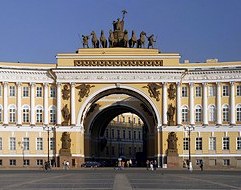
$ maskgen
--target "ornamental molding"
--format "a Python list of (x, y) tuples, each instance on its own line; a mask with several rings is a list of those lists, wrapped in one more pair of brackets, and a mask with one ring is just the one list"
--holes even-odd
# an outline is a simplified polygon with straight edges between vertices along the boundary
[(79, 66), (83, 67), (87, 66), (92, 67), (107, 67), (105, 66), (119, 67), (124, 66), (124, 67), (128, 66), (129, 67), (142, 66), (146, 66), (150, 67), (151, 66), (156, 67), (163, 66), (163, 60), (74, 60), (74, 66)]
[(49, 76), (49, 72), (47, 71), (25, 71), (18, 69), (20, 70), (0, 70), (0, 81), (18, 82), (25, 82), (42, 83), (44, 82), (51, 83), (55, 81)]

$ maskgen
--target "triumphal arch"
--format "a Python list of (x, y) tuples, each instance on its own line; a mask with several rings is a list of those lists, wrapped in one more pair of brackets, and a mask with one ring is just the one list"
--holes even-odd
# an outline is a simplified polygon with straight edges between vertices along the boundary
[[(237, 168), (241, 166), (241, 62), (220, 62), (216, 59), (210, 59), (202, 63), (189, 63), (188, 59), (184, 63), (180, 63), (180, 55), (176, 53), (165, 53), (155, 48), (156, 39), (153, 34), (149, 35), (142, 31), (137, 39), (135, 31), (131, 31), (130, 39), (124, 25), (124, 18), (127, 11), (123, 11), (123, 18), (113, 22), (113, 30), (108, 31), (110, 37), (106, 38), (103, 29), (99, 38), (93, 30), (89, 35), (82, 35), (83, 48), (79, 48), (76, 52), (56, 54), (57, 63), (48, 64), (0, 62), (0, 81), (0, 167), (18, 167), (25, 166), (32, 167), (41, 166), (45, 160), (57, 167), (61, 167), (64, 161), (68, 160), (72, 167), (78, 167), (86, 160), (108, 160), (108, 156), (104, 157), (104, 151), (110, 155), (106, 148), (106, 129), (109, 123), (117, 116), (129, 112), (138, 116), (143, 122), (141, 137), (144, 149), (140, 149), (141, 160), (156, 160), (159, 167), (198, 167), (199, 162), (204, 161), (205, 167), (216, 168)], [(124, 130), (117, 133), (113, 132), (111, 146), (123, 144), (123, 138), (131, 143), (131, 134), (128, 138)], [(118, 155), (113, 152), (111, 159), (118, 160)]]

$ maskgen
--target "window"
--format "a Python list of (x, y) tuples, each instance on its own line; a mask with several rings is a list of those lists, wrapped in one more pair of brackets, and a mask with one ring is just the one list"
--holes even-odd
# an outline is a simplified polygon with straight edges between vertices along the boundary
[(10, 150), (16, 150), (16, 138), (14, 137), (10, 137)]
[(51, 97), (55, 98), (56, 96), (56, 88), (54, 87), (50, 87), (50, 97)]
[(55, 123), (56, 121), (56, 109), (53, 105), (50, 109), (50, 123)]
[(0, 158), (0, 166), (4, 165), (3, 164), (2, 160)]
[(30, 164), (30, 160), (29, 161), (28, 159), (24, 160), (24, 164), (23, 162), (24, 166), (29, 166)]
[(189, 150), (189, 138), (183, 138), (183, 150)]
[(237, 96), (241, 96), (241, 85), (238, 85), (236, 91)]
[(106, 146), (106, 155), (109, 155), (109, 147)]
[(237, 137), (237, 150), (241, 150), (241, 137)]
[(16, 160), (14, 159), (10, 159), (9, 161), (9, 165), (12, 166), (16, 166)]
[(223, 137), (223, 150), (229, 150), (229, 137)]
[(43, 121), (43, 108), (40, 106), (39, 105), (36, 109), (36, 122), (38, 123), (42, 123)]
[(113, 140), (115, 137), (114, 133), (114, 129), (112, 129), (111, 132), (112, 133), (111, 136)]
[(131, 131), (130, 130), (128, 131), (129, 139), (131, 139)]
[(209, 150), (213, 150), (211, 151), (216, 150), (216, 137), (210, 137), (209, 140)]
[(216, 86), (209, 86), (208, 89), (208, 95), (212, 97), (213, 96), (215, 96), (216, 92)]
[(134, 138), (136, 141), (136, 131), (134, 131)]
[(122, 118), (124, 124), (125, 120), (125, 117), (124, 116)]
[(201, 92), (202, 94), (201, 90), (201, 86), (197, 86), (195, 91), (196, 97), (201, 97)]
[(202, 118), (202, 111), (201, 106), (196, 106), (195, 112), (195, 116), (196, 122), (201, 122)]
[(23, 139), (23, 144), (24, 150), (29, 150), (29, 139), (30, 138), (26, 137), (24, 138)]
[(127, 131), (123, 130), (123, 139), (127, 138), (126, 137), (126, 132)]
[(15, 86), (9, 86), (9, 96), (13, 96), (12, 97), (16, 95)]
[(9, 122), (13, 123), (16, 122), (16, 112), (15, 105), (10, 105), (9, 110)]
[(224, 167), (225, 166), (229, 166), (230, 164), (230, 160), (228, 159), (224, 159), (223, 162)]
[(117, 138), (120, 139), (120, 130), (118, 128), (117, 133)]
[(3, 113), (3, 109), (1, 105), (0, 106), (0, 122), (2, 122)]
[(50, 139), (50, 143), (49, 141), (50, 145), (50, 150), (55, 150), (55, 139), (56, 138), (52, 137)]
[(229, 109), (228, 105), (224, 105), (223, 108), (223, 120), (224, 122), (228, 122), (229, 120), (229, 116), (228, 118), (229, 114)]
[(43, 139), (41, 138), (37, 138), (37, 150), (43, 150)]
[(223, 96), (229, 96), (229, 86), (225, 85), (223, 87), (223, 92), (222, 90), (223, 94), (222, 92)]
[(43, 160), (41, 159), (37, 159), (36, 162), (37, 167), (38, 166), (42, 166), (43, 164)]
[(188, 122), (188, 110), (187, 106), (184, 106), (182, 109), (182, 122)]
[(29, 95), (29, 87), (25, 86), (23, 88), (23, 97), (28, 97)]
[(197, 137), (196, 140), (196, 150), (202, 150), (202, 137)]
[(216, 119), (215, 118), (216, 115), (215, 110), (215, 106), (213, 105), (212, 104), (209, 108), (209, 122), (215, 122)]
[(187, 93), (187, 88), (188, 87), (184, 86), (182, 88), (182, 97), (187, 97), (188, 96)]
[(132, 118), (128, 117), (128, 123), (131, 123), (131, 119)]
[(106, 129), (105, 135), (108, 140), (109, 137), (109, 131), (110, 130)]
[(138, 139), (141, 140), (141, 133), (142, 132), (138, 131)]
[(24, 123), (28, 123), (29, 121), (30, 110), (28, 105), (24, 105), (23, 108), (23, 112), (22, 110), (23, 114), (23, 121)]
[(37, 87), (36, 90), (36, 96), (38, 97), (42, 97), (42, 87)]
[(241, 105), (238, 105), (236, 111), (236, 118), (237, 122), (241, 122)]
[(2, 150), (2, 145), (3, 147), (2, 141), (2, 137), (0, 137), (0, 150)]
[(111, 153), (113, 157), (115, 154), (115, 147), (114, 146), (110, 147), (112, 148), (111, 152), (112, 151)]

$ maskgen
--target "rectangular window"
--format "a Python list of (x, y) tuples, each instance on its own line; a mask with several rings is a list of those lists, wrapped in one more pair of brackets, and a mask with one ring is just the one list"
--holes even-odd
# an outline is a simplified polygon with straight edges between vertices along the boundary
[(127, 131), (123, 130), (123, 139), (127, 138), (126, 137), (126, 132)]
[(229, 137), (223, 137), (223, 150), (229, 150)]
[(29, 97), (29, 87), (25, 86), (23, 88), (23, 97)]
[(230, 160), (228, 159), (224, 159), (223, 162), (224, 167), (225, 166), (229, 166), (230, 164)]
[(229, 86), (225, 85), (223, 87), (223, 91), (222, 92), (223, 96), (229, 96)]
[(196, 97), (201, 97), (201, 92), (202, 94), (201, 90), (201, 86), (197, 86), (195, 91)]
[(50, 139), (50, 143), (49, 141), (50, 145), (50, 150), (55, 150), (55, 139), (56, 138), (52, 137)]
[(56, 88), (54, 87), (50, 87), (50, 97), (55, 98), (56, 96)]
[(118, 128), (117, 133), (117, 138), (120, 139), (120, 130)]
[(36, 90), (36, 96), (38, 97), (42, 97), (42, 87), (37, 87)]
[(30, 160), (26, 159), (25, 161), (24, 159), (24, 166), (29, 166), (30, 164)]
[(241, 85), (238, 85), (237, 87), (237, 91), (236, 92), (237, 96), (241, 96)]
[(112, 153), (111, 151), (113, 157), (115, 154), (115, 148), (116, 147), (112, 146)]
[(41, 159), (37, 159), (36, 162), (37, 167), (38, 166), (42, 166), (43, 164), (43, 160)]
[(9, 96), (13, 97), (14, 96), (16, 95), (15, 86), (9, 86)]
[(114, 129), (111, 130), (112, 135), (111, 133), (111, 138), (114, 139), (115, 137), (114, 133)]
[(183, 138), (183, 150), (189, 150), (189, 138)]
[(209, 150), (216, 150), (216, 137), (210, 137), (209, 140)]
[(182, 89), (182, 97), (187, 97), (188, 95), (187, 91), (187, 87), (185, 86), (183, 86)]
[(43, 138), (37, 138), (37, 150), (43, 150)]
[(29, 150), (29, 139), (30, 138), (26, 137), (24, 139), (23, 137), (23, 142), (24, 150)]
[(138, 139), (141, 140), (141, 133), (142, 132), (138, 131)]
[(211, 97), (216, 95), (216, 86), (209, 86), (208, 89), (208, 95), (211, 96)]
[(2, 137), (0, 137), (0, 150), (2, 150), (2, 145), (3, 147), (2, 141)]
[(2, 160), (0, 158), (0, 166), (4, 165), (3, 164)]
[(237, 150), (241, 150), (241, 137), (237, 137)]
[(202, 150), (202, 137), (197, 137), (196, 140), (196, 150)]
[(16, 150), (16, 138), (14, 137), (10, 137), (10, 150)]
[(128, 131), (128, 132), (129, 139), (133, 139), (131, 137), (131, 131)]
[(106, 129), (105, 135), (108, 140), (109, 137), (109, 131), (110, 130)]
[(12, 166), (16, 166), (16, 160), (14, 159), (10, 159), (9, 161), (9, 165)]
[(136, 131), (134, 131), (134, 138), (136, 141)]

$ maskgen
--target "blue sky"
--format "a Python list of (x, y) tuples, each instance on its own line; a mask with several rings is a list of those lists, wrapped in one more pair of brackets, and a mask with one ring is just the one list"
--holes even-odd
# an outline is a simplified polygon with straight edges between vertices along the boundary
[(188, 59), (193, 62), (202, 62), (209, 58), (217, 58), (221, 61), (241, 61), (241, 0), (118, 0), (31, 0), (1, 0), (0, 5), (1, 9), (0, 14), (0, 61), (18, 62), (55, 63), (56, 61), (55, 57), (57, 53), (64, 53), (73, 52), (82, 47), (81, 41), (77, 35), (90, 34), (93, 29), (99, 35), (101, 30), (105, 30), (105, 35), (108, 36), (108, 32), (112, 27), (112, 22), (122, 15), (121, 10), (126, 9), (128, 12), (125, 18), (125, 27), (130, 33), (133, 29), (138, 35), (143, 29), (148, 35), (153, 34), (157, 37), (157, 41), (155, 45), (161, 52), (167, 52), (180, 53), (182, 57), (181, 60)]

